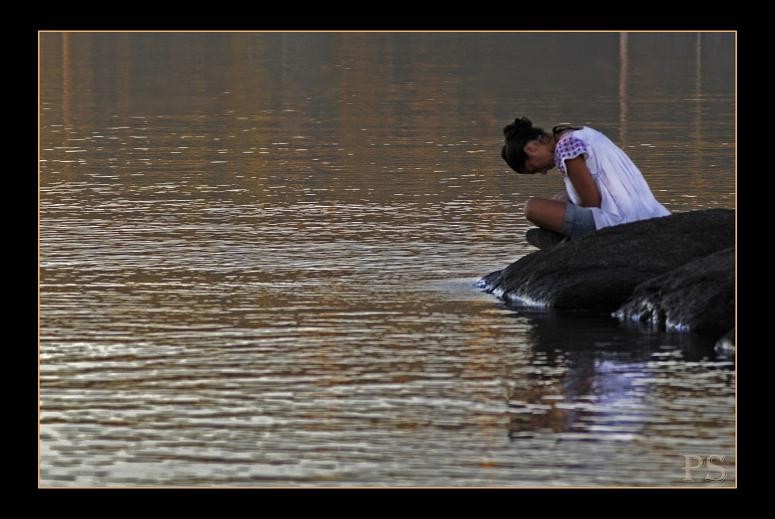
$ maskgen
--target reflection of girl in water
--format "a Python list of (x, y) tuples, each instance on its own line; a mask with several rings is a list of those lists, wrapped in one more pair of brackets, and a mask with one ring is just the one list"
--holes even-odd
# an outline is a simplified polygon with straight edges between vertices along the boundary
[(504, 127), (505, 144), (502, 149), (502, 157), (512, 169), (521, 174), (546, 173), (555, 167), (560, 171), (566, 186), (566, 194), (550, 199), (531, 197), (525, 207), (526, 218), (538, 226), (576, 238), (603, 228), (645, 219), (666, 216), (671, 213), (655, 199), (641, 172), (624, 152), (603, 134), (589, 127), (576, 128), (565, 126), (555, 126), (551, 134), (533, 126), (530, 120), (523, 117)]
[[(629, 361), (594, 351), (570, 351), (561, 362), (545, 360), (548, 369), (566, 368), (562, 375), (548, 378), (546, 373), (526, 378), (528, 389), (510, 391), (507, 403), (512, 410), (509, 426), (509, 438), (533, 437), (537, 433), (577, 433), (588, 439), (637, 434), (647, 425), (647, 416), (637, 411), (644, 406), (644, 400), (653, 388), (650, 384), (642, 383), (642, 379), (652, 375), (645, 359)], [(531, 365), (535, 364), (540, 374), (542, 361), (533, 361)]]

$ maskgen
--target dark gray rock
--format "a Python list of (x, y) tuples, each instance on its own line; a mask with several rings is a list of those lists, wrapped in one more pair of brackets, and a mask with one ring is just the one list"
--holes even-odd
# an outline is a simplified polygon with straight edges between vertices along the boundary
[(719, 339), (718, 340), (715, 345), (714, 348), (717, 353), (726, 354), (730, 355), (734, 354), (735, 348), (735, 342), (736, 328), (732, 328), (732, 329)]
[(729, 248), (692, 261), (665, 274), (647, 280), (636, 287), (632, 295), (614, 314), (618, 319), (650, 323), (658, 327), (672, 330), (723, 333), (734, 327), (735, 321), (734, 309), (735, 305), (735, 248)]
[(551, 248), (533, 252), (513, 263), (503, 270), (491, 273), (480, 280), (478, 286), (511, 303), (562, 308), (596, 308), (609, 311), (617, 310), (631, 295), (633, 291), (640, 283), (673, 270), (694, 260), (734, 246), (734, 210), (711, 209), (683, 213), (606, 228), (576, 240), (563, 242)]
[(493, 288), (498, 286), (496, 282), (502, 274), (503, 270), (499, 270), (490, 273), (481, 278), (476, 282), (475, 286), (487, 292), (493, 292)]

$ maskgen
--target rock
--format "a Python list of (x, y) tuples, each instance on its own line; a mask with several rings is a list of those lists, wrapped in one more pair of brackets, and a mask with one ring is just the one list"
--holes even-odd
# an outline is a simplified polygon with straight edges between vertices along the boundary
[(735, 251), (732, 247), (692, 261), (667, 273), (647, 280), (636, 287), (632, 295), (614, 314), (618, 319), (645, 322), (671, 330), (724, 333), (735, 325)]
[(493, 292), (492, 287), (496, 286), (495, 282), (502, 274), (503, 270), (499, 270), (490, 273), (483, 277), (478, 280), (475, 284), (476, 287), (481, 289), (487, 292)]
[(717, 353), (730, 355), (734, 354), (735, 348), (735, 338), (736, 330), (737, 329), (733, 328), (719, 339), (715, 344), (714, 349)]
[(666, 273), (694, 260), (734, 246), (735, 234), (734, 210), (710, 209), (683, 213), (606, 228), (578, 239), (563, 242), (553, 247), (528, 254), (504, 269), (487, 275), (478, 282), (479, 287), (511, 303), (532, 306), (592, 309), (614, 311), (627, 300), (638, 285), (649, 279)]

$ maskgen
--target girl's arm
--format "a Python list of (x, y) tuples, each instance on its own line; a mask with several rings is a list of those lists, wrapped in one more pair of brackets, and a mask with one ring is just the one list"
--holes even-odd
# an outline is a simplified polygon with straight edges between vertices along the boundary
[(573, 186), (580, 197), (582, 207), (600, 207), (601, 201), (601, 196), (583, 157), (579, 157), (565, 160), (567, 174)]

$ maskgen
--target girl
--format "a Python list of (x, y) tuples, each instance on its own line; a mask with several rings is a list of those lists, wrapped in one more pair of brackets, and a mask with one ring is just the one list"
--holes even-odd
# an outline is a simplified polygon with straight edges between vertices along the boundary
[(527, 219), (539, 226), (573, 238), (577, 238), (603, 228), (644, 219), (666, 216), (671, 213), (655, 199), (641, 172), (626, 154), (603, 134), (589, 127), (555, 126), (550, 134), (534, 127), (529, 119), (523, 117), (504, 127), (505, 144), (502, 149), (502, 157), (511, 168), (522, 174), (545, 174), (551, 169), (557, 166), (565, 183), (567, 195), (549, 199), (533, 197), (528, 199), (525, 209)]

